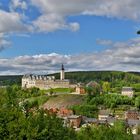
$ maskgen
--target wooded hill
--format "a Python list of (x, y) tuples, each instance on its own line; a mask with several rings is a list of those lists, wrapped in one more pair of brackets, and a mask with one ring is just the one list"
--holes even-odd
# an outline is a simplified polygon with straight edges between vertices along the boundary
[[(137, 73), (115, 71), (78, 71), (76, 72), (66, 72), (65, 74), (66, 79), (70, 79), (72, 81), (76, 83), (76, 82), (80, 82), (87, 83), (91, 81), (95, 81), (99, 83), (101, 83), (105, 81), (110, 82), (112, 87), (121, 86), (129, 86), (133, 84), (137, 84), (140, 83), (140, 75)], [(8, 76), (0, 76), (0, 85), (2, 86), (16, 84), (20, 85), (21, 83), (21, 81), (22, 75), (10, 75)], [(56, 74), (50, 74), (53, 75), (58, 79), (60, 78), (60, 74), (58, 73), (54, 73)]]
[[(125, 72), (117, 71), (78, 71), (76, 72), (66, 72), (65, 74), (66, 79), (68, 79), (72, 80), (76, 82), (82, 82), (86, 83), (90, 81), (95, 81), (99, 82), (104, 81), (113, 82), (122, 81), (128, 83), (139, 83), (140, 81), (140, 75), (138, 75), (138, 73)], [(60, 74), (58, 73), (54, 74), (52, 74), (56, 76), (56, 78), (59, 78)]]
[(19, 85), (21, 85), (21, 81), (22, 75), (1, 75), (0, 78), (0, 86), (4, 86), (16, 84)]

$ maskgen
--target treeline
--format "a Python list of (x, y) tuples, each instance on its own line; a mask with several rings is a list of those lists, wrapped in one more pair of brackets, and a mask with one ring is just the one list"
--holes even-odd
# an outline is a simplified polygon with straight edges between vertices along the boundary
[(22, 75), (9, 75), (7, 76), (0, 76), (0, 86), (14, 85), (13, 84), (21, 85), (21, 81)]
[[(86, 83), (90, 81), (94, 81), (93, 80), (98, 82), (103, 81), (107, 81), (112, 83), (112, 85), (117, 83), (121, 81), (122, 81), (123, 84), (129, 84), (136, 83), (140, 82), (140, 76), (132, 73), (127, 72), (113, 71), (80, 71), (76, 72), (66, 72), (65, 74), (66, 79), (70, 79), (75, 81), (76, 82), (82, 82)], [(57, 73), (53, 75), (55, 75), (57, 77), (55, 78), (59, 78), (60, 74), (58, 73)]]
[[(73, 82), (79, 82), (88, 83), (90, 81), (95, 81), (99, 83), (102, 83), (100, 82), (105, 81), (110, 82), (112, 87), (123, 85), (128, 85), (128, 86), (132, 84), (140, 83), (140, 75), (137, 73), (126, 72), (114, 71), (78, 71), (76, 72), (66, 72), (65, 74), (66, 79), (70, 79)], [(21, 83), (21, 81), (22, 75), (11, 75), (7, 76), (0, 76), (0, 84), (1, 86), (8, 85), (18, 84), (19, 86)], [(58, 80), (60, 77), (60, 73), (55, 73), (57, 74), (51, 74), (49, 75), (54, 75)]]

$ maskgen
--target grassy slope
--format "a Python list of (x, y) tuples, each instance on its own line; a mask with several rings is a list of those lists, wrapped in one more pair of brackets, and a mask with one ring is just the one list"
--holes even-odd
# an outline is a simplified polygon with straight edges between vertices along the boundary
[(54, 107), (55, 108), (64, 107), (68, 107), (72, 105), (77, 105), (82, 103), (84, 98), (83, 96), (79, 95), (65, 94), (60, 94), (62, 95), (58, 95), (50, 97), (48, 101), (45, 103), (43, 107), (46, 108), (50, 108)]

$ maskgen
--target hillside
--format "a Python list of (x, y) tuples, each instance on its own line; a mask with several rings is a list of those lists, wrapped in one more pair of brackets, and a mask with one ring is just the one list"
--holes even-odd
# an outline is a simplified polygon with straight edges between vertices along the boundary
[(16, 84), (21, 85), (21, 81), (22, 75), (1, 75), (0, 78), (0, 86), (3, 86)]
[(66, 107), (64, 108), (69, 107), (73, 105), (79, 105), (83, 102), (84, 98), (83, 96), (79, 95), (65, 94), (60, 94), (62, 95), (58, 95), (50, 97), (48, 101), (43, 105), (43, 108), (59, 108)]
[[(73, 81), (74, 82), (82, 82), (86, 83), (90, 81), (94, 81), (92, 80), (99, 82), (103, 81), (114, 82), (123, 81), (127, 83), (136, 83), (140, 82), (140, 75), (139, 75), (136, 73), (127, 72), (115, 71), (79, 71), (75, 72), (66, 72), (65, 75), (66, 79), (69, 79)], [(59, 73), (55, 73), (57, 74), (52, 74), (56, 76), (56, 78), (59, 78)]]
[[(138, 83), (140, 83), (140, 75), (136, 72), (129, 72), (113, 71), (78, 71), (76, 72), (65, 72), (65, 75), (66, 79), (70, 79), (73, 82), (81, 82), (88, 83), (90, 81), (96, 81), (100, 83), (100, 82), (105, 81), (111, 82), (114, 86), (118, 85), (121, 81), (122, 85), (128, 85)], [(21, 81), (22, 75), (10, 75), (8, 76), (0, 76), (0, 85), (9, 85), (16, 84), (20, 85), (21, 83)], [(56, 74), (51, 74), (49, 75), (54, 75), (58, 80), (60, 77), (60, 73), (54, 73)]]

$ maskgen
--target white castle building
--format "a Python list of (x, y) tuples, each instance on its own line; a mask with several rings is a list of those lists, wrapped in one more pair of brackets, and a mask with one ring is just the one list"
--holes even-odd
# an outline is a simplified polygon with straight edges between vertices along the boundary
[(65, 75), (64, 66), (63, 63), (61, 68), (60, 75), (60, 79), (55, 79), (55, 76), (51, 76), (37, 75), (31, 75), (33, 74), (28, 75), (24, 75), (22, 78), (22, 88), (29, 88), (36, 87), (42, 89), (58, 88), (67, 88), (74, 87), (74, 85), (70, 84), (70, 80), (66, 79), (65, 80)]

